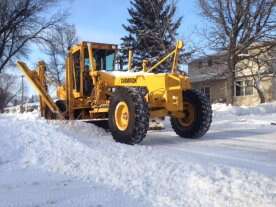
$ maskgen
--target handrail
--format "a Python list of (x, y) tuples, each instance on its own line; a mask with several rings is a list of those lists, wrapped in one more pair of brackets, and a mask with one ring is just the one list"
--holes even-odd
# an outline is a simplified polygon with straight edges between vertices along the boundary
[[(178, 42), (177, 40), (176, 46), (174, 50), (164, 57), (158, 62), (156, 64), (146, 71), (147, 72), (151, 72), (163, 63), (169, 58), (174, 55), (174, 58), (171, 72), (174, 73), (176, 72), (176, 67), (178, 63), (179, 58), (179, 54), (181, 50), (184, 46), (184, 45), (183, 41), (179, 40)], [(145, 71), (145, 67), (143, 67), (144, 69)]]

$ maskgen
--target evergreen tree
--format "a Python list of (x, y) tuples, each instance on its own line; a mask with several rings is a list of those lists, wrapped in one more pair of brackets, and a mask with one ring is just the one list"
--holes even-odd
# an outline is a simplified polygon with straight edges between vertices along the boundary
[[(176, 2), (171, 0), (131, 0), (131, 6), (128, 10), (130, 17), (128, 20), (128, 25), (123, 25), (124, 28), (129, 34), (122, 38), (122, 42), (121, 46), (122, 50), (123, 58), (127, 63), (128, 49), (132, 48), (134, 52), (133, 67), (141, 69), (142, 65), (142, 60), (145, 59), (149, 60), (150, 63), (153, 64), (170, 51), (174, 48), (176, 40), (177, 32), (182, 20), (182, 17), (178, 18), (175, 18), (176, 8)], [(159, 72), (163, 72), (171, 66), (167, 64), (162, 65), (158, 70)]]

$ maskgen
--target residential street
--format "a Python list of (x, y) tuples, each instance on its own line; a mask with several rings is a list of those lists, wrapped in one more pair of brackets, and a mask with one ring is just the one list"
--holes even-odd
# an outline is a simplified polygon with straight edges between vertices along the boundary
[(214, 121), (211, 129), (206, 136), (198, 140), (182, 139), (176, 136), (166, 120), (166, 129), (162, 131), (150, 131), (141, 145), (129, 146), (115, 143), (109, 133), (90, 124), (75, 122), (47, 121), (38, 117), (38, 113), (14, 114), (5, 114), (0, 116), (0, 164), (0, 206), (129, 206), (249, 206), (275, 206), (276, 200), (276, 127), (271, 124), (272, 120), (276, 121), (276, 103), (252, 108), (229, 107), (219, 104), (213, 106), (214, 112)]

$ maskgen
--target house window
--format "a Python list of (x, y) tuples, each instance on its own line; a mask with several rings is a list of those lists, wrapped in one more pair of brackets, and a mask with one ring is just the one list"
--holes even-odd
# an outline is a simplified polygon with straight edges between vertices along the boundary
[(203, 64), (202, 61), (199, 61), (198, 63), (198, 67), (201, 68)]
[(235, 95), (238, 96), (248, 96), (253, 95), (253, 80), (247, 80), (243, 81), (236, 81), (235, 86)]
[(213, 64), (213, 63), (212, 59), (209, 59), (208, 61), (208, 65), (210, 68)]
[(242, 96), (243, 94), (243, 81), (236, 81), (235, 88), (236, 86), (235, 90), (236, 88), (236, 96)]
[(202, 89), (201, 87), (201, 92), (206, 95), (206, 98), (207, 96), (210, 100), (210, 87), (203, 87)]

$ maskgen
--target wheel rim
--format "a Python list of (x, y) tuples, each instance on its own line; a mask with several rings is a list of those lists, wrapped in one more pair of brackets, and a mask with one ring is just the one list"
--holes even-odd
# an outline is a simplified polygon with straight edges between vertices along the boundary
[(178, 119), (179, 123), (184, 127), (188, 127), (192, 125), (194, 122), (196, 118), (196, 112), (194, 107), (191, 103), (185, 102), (184, 105), (184, 110), (183, 112), (185, 116), (183, 117), (185, 118), (182, 118)]
[(115, 118), (116, 126), (117, 126), (119, 130), (124, 131), (128, 128), (129, 120), (129, 113), (128, 104), (127, 106), (126, 102), (122, 101), (117, 104), (115, 111)]

